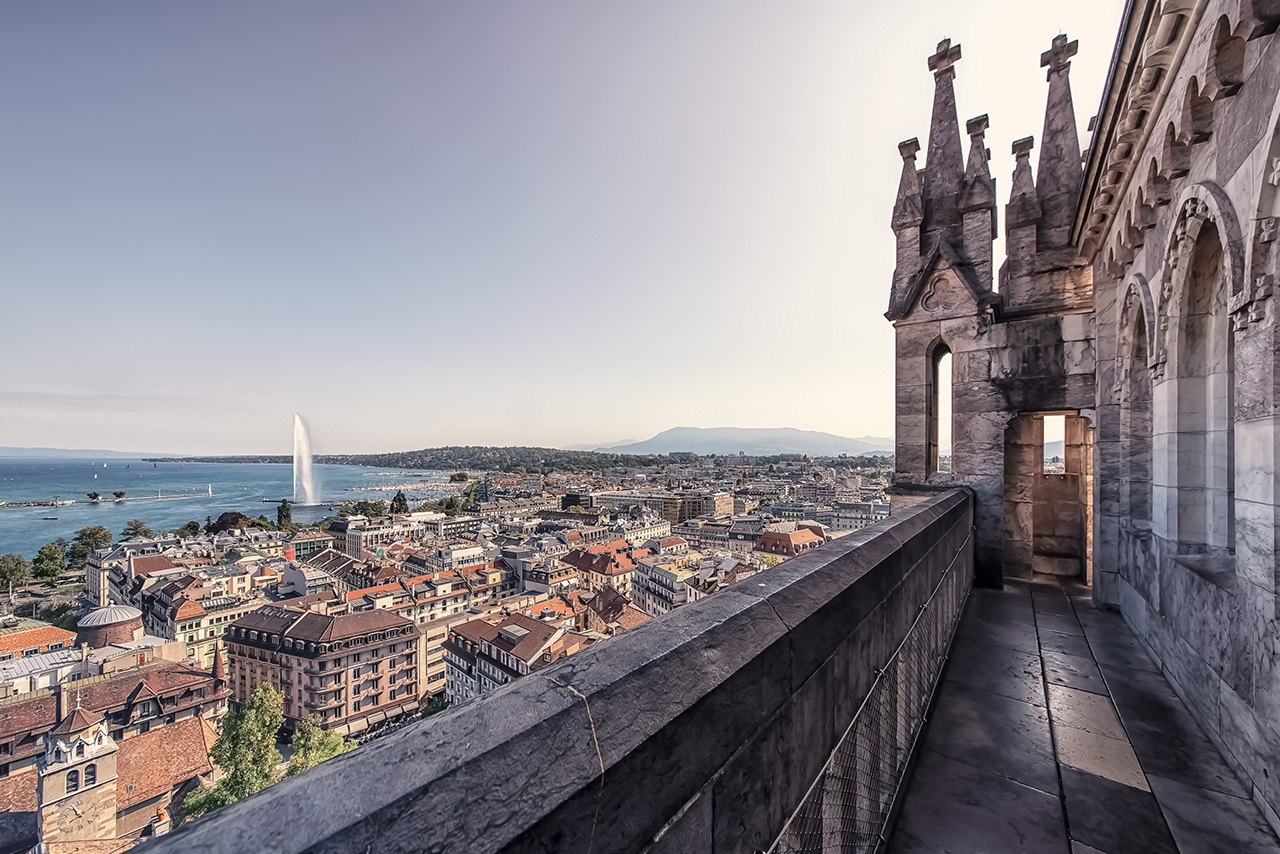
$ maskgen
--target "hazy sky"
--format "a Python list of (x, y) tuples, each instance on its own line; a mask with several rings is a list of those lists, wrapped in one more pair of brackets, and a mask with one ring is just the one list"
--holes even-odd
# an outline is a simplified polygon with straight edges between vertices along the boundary
[(901, 164), (896, 143), (927, 134), (933, 84), (925, 60), (944, 36), (964, 46), (956, 83), (961, 120), (986, 112), (1002, 216), (1012, 170), (1011, 140), (1041, 132), (1046, 82), (1038, 57), (1060, 30), (1081, 41), (1071, 72), (1080, 132), (1097, 109), (1122, 0), (1063, 3), (683, 0), (634, 2), (43, 2), (0, 5), (0, 293), (3, 297), (5, 370), (0, 371), (0, 445), (217, 453), (289, 451), (294, 410), (308, 418), (318, 452), (367, 452), (460, 443), (561, 445), (644, 437), (673, 426), (791, 426), (855, 436), (892, 434), (892, 327), (883, 318), (894, 259), (889, 220)]

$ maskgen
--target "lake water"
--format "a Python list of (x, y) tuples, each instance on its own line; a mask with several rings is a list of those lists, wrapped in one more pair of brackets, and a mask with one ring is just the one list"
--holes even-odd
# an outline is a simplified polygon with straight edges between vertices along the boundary
[[(106, 498), (101, 503), (24, 508), (0, 507), (0, 554), (17, 553), (31, 560), (41, 546), (60, 537), (70, 540), (77, 529), (100, 524), (117, 535), (130, 519), (140, 519), (157, 532), (174, 529), (193, 519), (203, 524), (206, 518), (230, 511), (275, 518), (276, 501), (292, 497), (292, 465), (159, 462), (155, 464), (134, 460), (0, 458), (0, 501), (9, 503), (61, 499), (84, 499), (94, 490)], [(310, 507), (293, 507), (295, 522), (309, 522), (334, 513), (329, 508), (344, 500), (390, 500), (395, 491), (372, 491), (368, 487), (397, 486), (428, 481), (434, 486), (405, 490), (411, 503), (448, 494), (446, 472), (395, 470), (321, 464), (314, 467), (318, 495), (324, 503)], [(118, 489), (139, 500), (117, 503), (110, 498)], [(57, 516), (57, 521), (43, 520), (44, 516)]]

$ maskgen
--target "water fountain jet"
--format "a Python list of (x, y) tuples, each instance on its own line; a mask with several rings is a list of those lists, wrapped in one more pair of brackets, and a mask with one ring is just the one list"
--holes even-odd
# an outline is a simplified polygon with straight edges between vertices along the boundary
[(316, 492), (312, 469), (312, 455), (308, 431), (304, 422), (299, 414), (295, 413), (294, 422), (294, 440), (293, 473), (294, 480), (293, 503), (303, 505), (312, 505), (317, 503)]

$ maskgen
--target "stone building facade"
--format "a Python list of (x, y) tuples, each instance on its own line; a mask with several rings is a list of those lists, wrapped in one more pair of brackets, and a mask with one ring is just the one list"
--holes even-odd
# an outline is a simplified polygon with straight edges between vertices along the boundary
[[(901, 143), (903, 170), (892, 219), (898, 254), (887, 316), (896, 327), (897, 461), (894, 502), (901, 507), (936, 489), (963, 483), (977, 494), (976, 580), (990, 586), (1038, 571), (1081, 575), (1100, 603), (1117, 607), (1280, 831), (1280, 704), (1277, 553), (1280, 435), (1280, 357), (1273, 300), (1280, 212), (1280, 3), (1269, 0), (1135, 0), (1127, 6), (1087, 150), (1080, 151), (1068, 72), (1076, 44), (1059, 35), (1041, 58), (1049, 79), (1043, 134), (1011, 143), (1017, 161), (1003, 213), (1007, 256), (996, 270), (991, 247), (998, 223), (995, 184), (989, 173), (985, 115), (967, 121), (968, 160), (964, 161), (952, 81), (961, 48), (944, 41), (929, 62), (936, 84), (926, 164), (917, 166), (918, 141)], [(1064, 473), (1044, 473), (1044, 422), (1051, 415), (1065, 418)], [(951, 387), (953, 404), (952, 471), (938, 464), (940, 392)]]

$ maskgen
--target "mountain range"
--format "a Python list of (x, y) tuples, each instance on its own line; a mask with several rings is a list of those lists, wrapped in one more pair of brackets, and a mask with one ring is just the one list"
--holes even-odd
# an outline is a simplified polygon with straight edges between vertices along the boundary
[(835, 456), (840, 455), (893, 454), (892, 438), (874, 437), (848, 438), (824, 432), (786, 428), (749, 428), (727, 427), (711, 428), (675, 427), (642, 441), (629, 441), (590, 448), (594, 450), (622, 454), (663, 454), (675, 452), (691, 452), (703, 455), (734, 455), (740, 452), (753, 456), (765, 456), (781, 454), (799, 454), (811, 456)]

